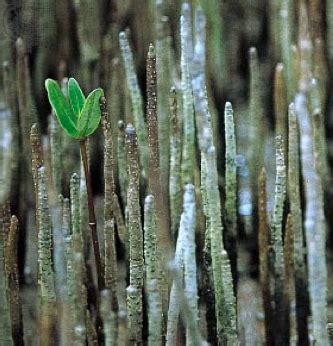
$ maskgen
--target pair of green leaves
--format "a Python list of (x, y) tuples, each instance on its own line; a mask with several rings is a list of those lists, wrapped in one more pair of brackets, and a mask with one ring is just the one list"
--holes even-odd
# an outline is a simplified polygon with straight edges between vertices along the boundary
[(48, 93), (49, 102), (52, 106), (58, 120), (61, 126), (69, 136), (78, 139), (84, 138), (92, 134), (96, 130), (99, 125), (101, 117), (100, 104), (100, 99), (104, 94), (102, 89), (100, 88), (93, 90), (86, 99), (78, 83), (74, 78), (70, 78), (68, 82), (68, 100), (62, 92), (59, 85), (55, 80), (49, 79), (45, 80), (45, 86)]

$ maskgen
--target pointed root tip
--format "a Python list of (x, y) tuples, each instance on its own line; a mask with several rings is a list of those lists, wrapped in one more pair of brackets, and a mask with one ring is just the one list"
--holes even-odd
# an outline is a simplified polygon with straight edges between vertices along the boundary
[(312, 87), (317, 87), (318, 86), (318, 82), (316, 78), (311, 78), (310, 85)]
[(154, 43), (151, 43), (149, 44), (148, 57), (151, 58), (155, 57), (155, 48), (153, 44)]
[(11, 223), (18, 223), (18, 219), (16, 215), (12, 215), (11, 218)]
[(185, 185), (184, 190), (184, 197), (183, 204), (185, 210), (186, 206), (187, 205), (196, 203), (195, 202), (195, 186), (189, 183)]
[(256, 58), (257, 56), (257, 51), (256, 47), (250, 47), (249, 52), (251, 58)]
[(100, 104), (102, 105), (106, 105), (106, 97), (105, 96), (101, 96), (100, 99)]
[(123, 120), (119, 120), (117, 124), (119, 129), (122, 130), (124, 130), (125, 126), (125, 124)]
[(232, 111), (233, 110), (231, 102), (227, 101), (225, 104), (225, 110), (228, 111)]
[(154, 196), (152, 195), (148, 195), (147, 197), (146, 195), (145, 202), (145, 203), (150, 204), (154, 202)]
[(126, 35), (125, 31), (121, 31), (119, 34), (119, 39), (123, 40), (126, 39)]
[(79, 175), (77, 173), (73, 173), (72, 177), (71, 178), (72, 181), (75, 182), (79, 181)]
[(16, 49), (20, 51), (24, 49), (24, 45), (23, 40), (20, 36), (16, 41)]
[(137, 287), (133, 286), (134, 285), (129, 285), (126, 289), (127, 294), (131, 295), (132, 294), (136, 294), (138, 291)]
[(204, 11), (201, 5), (202, 4), (198, 4), (196, 8), (196, 14), (200, 16), (204, 16)]
[(278, 63), (276, 66), (276, 71), (277, 73), (281, 73), (284, 69), (284, 64), (282, 63)]
[(184, 2), (182, 5), (181, 9), (182, 13), (183, 14), (184, 14), (190, 11), (191, 7), (189, 3), (188, 2)]
[(127, 135), (128, 134), (135, 134), (135, 129), (131, 123), (129, 123), (126, 127), (125, 131)]
[(186, 184), (184, 189), (185, 191), (185, 192), (189, 193), (193, 193), (195, 189), (194, 185), (190, 183)]
[(43, 165), (39, 167), (38, 166), (37, 170), (39, 174), (45, 174), (45, 168)]
[(294, 112), (295, 110), (295, 105), (292, 101), (292, 103), (290, 103), (288, 108), (289, 110), (289, 112)]
[(37, 134), (38, 132), (38, 125), (39, 124), (35, 123), (31, 126), (31, 133), (33, 134)]

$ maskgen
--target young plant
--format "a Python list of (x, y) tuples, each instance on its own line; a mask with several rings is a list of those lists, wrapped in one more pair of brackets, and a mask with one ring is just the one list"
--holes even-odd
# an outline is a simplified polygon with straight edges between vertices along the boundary
[(45, 81), (45, 86), (47, 91), (50, 104), (51, 104), (60, 125), (69, 136), (80, 141), (80, 151), (86, 179), (86, 185), (88, 197), (89, 223), (92, 233), (93, 245), (99, 289), (104, 287), (101, 264), (99, 245), (97, 231), (96, 219), (93, 201), (91, 178), (88, 166), (87, 144), (87, 137), (95, 132), (99, 125), (101, 119), (100, 100), (104, 95), (102, 88), (97, 88), (90, 93), (86, 99), (78, 83), (74, 78), (70, 78), (68, 84), (68, 100), (62, 92), (58, 83), (50, 78)]

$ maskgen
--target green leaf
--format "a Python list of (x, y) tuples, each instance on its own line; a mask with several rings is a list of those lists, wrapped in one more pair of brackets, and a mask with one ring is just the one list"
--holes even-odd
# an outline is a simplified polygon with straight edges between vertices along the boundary
[(80, 137), (87, 137), (95, 131), (99, 125), (101, 117), (100, 104), (99, 100), (104, 94), (102, 89), (98, 88), (91, 92), (88, 96), (86, 100), (78, 121), (78, 128)]
[(78, 119), (83, 108), (85, 101), (85, 97), (78, 83), (74, 78), (70, 78), (68, 82), (68, 94), (73, 111), (77, 118)]
[(48, 94), (49, 101), (51, 105), (62, 128), (66, 131), (68, 135), (75, 138), (79, 138), (79, 133), (76, 126), (76, 122), (77, 118), (67, 100), (63, 94), (57, 82), (51, 79), (47, 79), (45, 82), (45, 86)]

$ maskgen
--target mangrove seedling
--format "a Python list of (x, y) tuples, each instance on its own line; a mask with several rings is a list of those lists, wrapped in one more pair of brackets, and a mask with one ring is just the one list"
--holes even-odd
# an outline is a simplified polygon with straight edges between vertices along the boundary
[(96, 219), (93, 201), (91, 178), (88, 165), (87, 144), (87, 137), (95, 132), (99, 125), (101, 119), (100, 100), (104, 95), (103, 89), (99, 88), (93, 90), (86, 99), (78, 83), (74, 78), (70, 78), (68, 82), (68, 100), (63, 93), (59, 85), (55, 80), (49, 79), (45, 80), (45, 85), (48, 95), (49, 101), (54, 111), (60, 125), (69, 136), (75, 139), (79, 140), (82, 161), (86, 179), (86, 185), (88, 198), (89, 220), (89, 225), (91, 229), (99, 290), (104, 287), (101, 264), (99, 245), (97, 231)]

